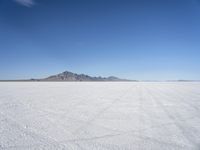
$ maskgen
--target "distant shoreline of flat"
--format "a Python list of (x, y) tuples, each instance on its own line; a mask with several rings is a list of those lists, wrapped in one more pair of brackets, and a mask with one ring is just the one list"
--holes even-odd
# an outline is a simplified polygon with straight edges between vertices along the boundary
[(200, 80), (132, 80), (116, 81), (58, 81), (54, 80), (56, 81), (44, 80), (0, 80), (0, 82), (200, 82)]

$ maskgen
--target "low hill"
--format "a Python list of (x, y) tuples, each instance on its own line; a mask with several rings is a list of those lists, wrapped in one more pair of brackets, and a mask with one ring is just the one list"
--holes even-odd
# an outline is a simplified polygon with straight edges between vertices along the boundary
[(66, 71), (61, 73), (60, 73), (56, 75), (53, 75), (43, 79), (39, 79), (39, 81), (130, 81), (125, 79), (121, 79), (119, 78), (114, 76), (106, 77), (100, 77), (102, 76), (97, 77), (93, 77), (88, 75), (82, 74), (77, 74), (72, 72)]

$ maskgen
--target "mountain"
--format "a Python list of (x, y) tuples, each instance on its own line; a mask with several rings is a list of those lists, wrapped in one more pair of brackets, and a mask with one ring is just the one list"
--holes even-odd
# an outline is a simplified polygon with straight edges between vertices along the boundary
[(122, 79), (112, 76), (108, 77), (100, 77), (102, 76), (97, 77), (93, 77), (88, 75), (82, 74), (78, 74), (67, 71), (64, 72), (56, 75), (53, 75), (43, 79), (39, 79), (39, 81), (128, 81), (130, 80)]

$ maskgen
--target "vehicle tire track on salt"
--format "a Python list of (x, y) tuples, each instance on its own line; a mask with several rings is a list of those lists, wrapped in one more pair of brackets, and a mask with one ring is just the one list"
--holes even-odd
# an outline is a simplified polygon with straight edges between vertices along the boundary
[[(150, 89), (146, 89), (149, 91), (149, 95), (153, 97), (154, 97), (154, 99), (156, 102), (160, 107), (161, 108), (164, 110), (167, 115), (174, 123), (177, 127), (181, 131), (183, 136), (194, 146), (194, 148), (198, 150), (199, 149), (198, 145), (200, 144), (195, 142), (194, 143), (193, 137), (190, 136), (192, 136), (188, 130), (187, 130), (183, 127), (181, 122), (174, 117), (166, 108), (161, 102), (162, 101), (156, 100), (160, 98), (159, 97), (154, 95), (152, 95), (152, 93), (148, 90)], [(160, 96), (164, 95), (162, 91), (162, 95), (161, 92), (157, 92), (157, 95), (161, 95)], [(159, 91), (158, 89), (155, 90)]]
[(76, 134), (81, 130), (85, 128), (88, 128), (86, 127), (99, 117), (105, 112), (108, 110), (115, 104), (119, 101), (120, 101), (122, 97), (123, 97), (127, 94), (129, 90), (133, 88), (133, 86), (130, 86), (126, 91), (125, 89), (125, 93), (124, 93), (116, 99), (109, 104), (109, 105), (98, 112), (95, 116), (90, 119), (82, 126), (76, 130), (74, 130), (76, 131), (72, 133)]

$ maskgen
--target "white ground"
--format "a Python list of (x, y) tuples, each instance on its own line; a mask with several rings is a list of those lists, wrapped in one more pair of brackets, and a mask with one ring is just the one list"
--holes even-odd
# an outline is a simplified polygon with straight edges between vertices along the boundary
[(42, 82), (9, 82), (5, 83), (1, 82), (0, 85), (0, 149), (17, 149), (21, 150), (28, 149), (34, 149), (38, 150), (43, 149), (92, 150), (172, 150), (176, 149), (185, 150), (200, 150), (200, 82), (186, 83), (187, 82), (175, 83), (166, 83), (162, 82), (148, 83), (128, 82), (124, 83), (120, 82), (69, 82), (61, 83), (52, 82), (48, 83)]

